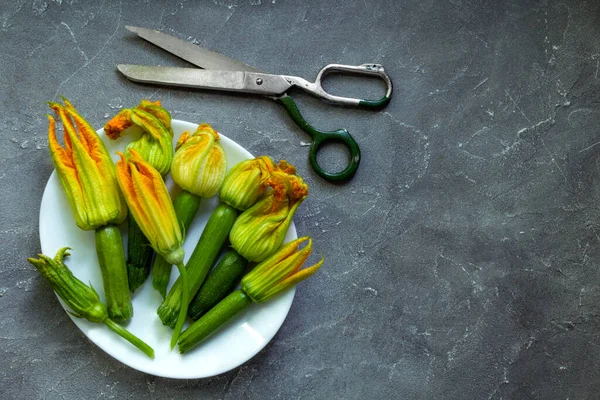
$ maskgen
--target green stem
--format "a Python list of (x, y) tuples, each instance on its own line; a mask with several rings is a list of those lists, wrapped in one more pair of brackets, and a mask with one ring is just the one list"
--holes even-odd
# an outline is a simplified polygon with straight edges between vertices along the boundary
[(230, 294), (205, 314), (197, 321), (192, 324), (187, 330), (182, 333), (178, 343), (179, 352), (183, 354), (199, 344), (215, 332), (234, 316), (252, 303), (251, 299), (241, 290), (236, 290)]
[[(220, 251), (227, 239), (232, 226), (237, 216), (237, 210), (225, 204), (220, 204), (212, 213), (206, 225), (196, 246), (187, 263), (186, 268), (188, 275), (188, 291), (187, 295), (188, 299), (192, 299), (199, 289)], [(179, 314), (182, 301), (182, 290), (181, 279), (177, 279), (163, 302), (158, 308), (157, 313), (164, 325), (174, 327)]]
[(187, 312), (189, 303), (188, 276), (186, 269), (182, 262), (177, 265), (180, 275), (179, 280), (181, 281), (182, 293), (180, 309), (179, 314), (170, 343), (172, 350), (177, 343), (187, 316)]
[(107, 318), (102, 322), (113, 331), (128, 341), (147, 355), (151, 358), (154, 358), (154, 350), (147, 344), (143, 341), (109, 318)]
[(130, 212), (129, 212), (128, 221), (128, 239), (127, 262), (127, 272), (130, 292), (132, 293), (144, 283), (149, 275), (154, 252), (148, 240), (143, 233)]
[(113, 225), (106, 225), (95, 230), (95, 239), (97, 255), (102, 275), (107, 307), (109, 317), (116, 320), (127, 320), (133, 316), (133, 310), (129, 288), (123, 243), (119, 228)]
[[(186, 232), (187, 232), (196, 214), (201, 202), (202, 198), (182, 189), (175, 199), (173, 204), (177, 218)], [(161, 256), (157, 254), (152, 267), (153, 287), (165, 298), (168, 285), (170, 280), (172, 265)]]

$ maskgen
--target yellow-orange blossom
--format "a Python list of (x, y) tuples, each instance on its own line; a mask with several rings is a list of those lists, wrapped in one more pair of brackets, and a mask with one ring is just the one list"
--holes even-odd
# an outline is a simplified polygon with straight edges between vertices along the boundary
[(217, 194), (223, 182), (227, 169), (227, 158), (224, 150), (221, 145), (218, 133), (208, 124), (201, 124), (193, 134), (186, 132), (181, 135), (177, 143), (171, 167), (171, 174), (175, 182), (183, 189), (199, 197), (209, 198)]
[(118, 224), (124, 221), (127, 215), (127, 208), (118, 187), (113, 162), (104, 145), (94, 130), (77, 112), (69, 101), (63, 98), (65, 106), (57, 103), (49, 103), (51, 108), (56, 111), (63, 123), (64, 131), (64, 148), (58, 143), (56, 133), (56, 121), (52, 116), (48, 115), (49, 122), (48, 135), (50, 153), (59, 178), (72, 207), (77, 225), (84, 230), (93, 230), (108, 224)]
[(135, 150), (129, 149), (131, 155), (128, 160), (121, 152), (118, 153), (121, 158), (116, 164), (118, 180), (128, 206), (136, 221), (156, 252), (160, 254), (172, 264), (178, 265), (183, 261), (184, 253), (182, 245), (184, 239), (167, 189), (159, 172), (148, 163)]

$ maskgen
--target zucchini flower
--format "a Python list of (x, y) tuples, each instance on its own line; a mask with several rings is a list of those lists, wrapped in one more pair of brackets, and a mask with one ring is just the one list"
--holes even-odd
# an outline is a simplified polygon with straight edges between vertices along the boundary
[(52, 116), (48, 116), (49, 122), (48, 136), (50, 153), (59, 178), (71, 205), (77, 225), (84, 230), (95, 230), (95, 241), (99, 264), (102, 272), (104, 288), (107, 302), (108, 312), (111, 318), (125, 320), (134, 315), (128, 286), (123, 243), (118, 225), (127, 217), (127, 207), (118, 186), (114, 164), (103, 143), (93, 129), (77, 112), (70, 102), (63, 98), (65, 105), (49, 102), (50, 107), (59, 115), (64, 127), (64, 147), (59, 146), (56, 136), (56, 122)]
[[(256, 303), (261, 303), (266, 301), (277, 294), (314, 274), (320, 268), (323, 263), (323, 259), (311, 267), (300, 270), (302, 266), (312, 251), (312, 240), (309, 236), (304, 236), (293, 241), (283, 246), (274, 254), (259, 264), (242, 279), (242, 288), (251, 299)], [(308, 241), (302, 250), (298, 250), (301, 244)]]
[(41, 254), (38, 255), (39, 259), (28, 258), (28, 260), (50, 284), (56, 293), (67, 305), (71, 309), (70, 313), (77, 318), (84, 318), (93, 323), (103, 323), (115, 332), (127, 340), (150, 357), (154, 357), (154, 350), (144, 342), (117, 324), (109, 318), (106, 306), (100, 300), (98, 294), (91, 285), (89, 287), (73, 275), (69, 268), (63, 263), (64, 257), (69, 255), (67, 246), (59, 250), (54, 259)]
[[(301, 237), (285, 245), (269, 258), (259, 264), (241, 280), (241, 288), (231, 293), (190, 326), (181, 336), (178, 344), (179, 352), (185, 353), (199, 344), (214, 333), (229, 320), (253, 302), (261, 303), (267, 301), (280, 292), (293, 286), (312, 275), (319, 269), (324, 260), (322, 259), (316, 264), (308, 268), (300, 269), (312, 251), (312, 240), (308, 237)], [(309, 241), (302, 250), (298, 250), (299, 246), (306, 241)]]
[[(133, 124), (130, 117), (131, 109), (123, 109), (104, 126), (105, 132), (110, 139), (117, 139), (124, 130), (132, 126)], [(172, 135), (171, 115), (166, 109), (162, 107), (160, 101), (152, 102), (144, 99), (134, 108), (143, 110), (151, 114), (159, 120), (169, 131)]]
[(164, 176), (169, 172), (173, 156), (171, 117), (168, 111), (161, 106), (159, 100), (153, 103), (143, 99), (140, 104), (134, 108), (122, 110), (106, 124), (104, 128), (105, 132), (110, 139), (117, 139), (125, 129), (135, 125), (141, 129), (143, 133), (138, 139), (131, 142), (127, 145), (126, 153), (131, 149), (137, 151), (141, 156)]
[(116, 164), (118, 181), (130, 211), (144, 234), (148, 238), (153, 249), (174, 265), (182, 262), (184, 257), (183, 243), (184, 239), (174, 211), (168, 190), (159, 172), (143, 159), (141, 155), (134, 150), (130, 150), (130, 156), (127, 160), (122, 152), (117, 152), (121, 158)]
[(171, 174), (175, 182), (183, 189), (199, 197), (210, 198), (217, 194), (223, 182), (227, 168), (227, 159), (224, 150), (219, 142), (219, 134), (208, 124), (201, 124), (193, 134), (186, 132), (182, 134), (176, 145), (176, 149), (171, 168)]
[(184, 254), (183, 243), (184, 239), (169, 193), (159, 172), (143, 159), (139, 153), (131, 148), (129, 160), (119, 151), (121, 160), (117, 162), (117, 173), (119, 184), (123, 192), (131, 213), (135, 220), (155, 251), (171, 264), (177, 265), (180, 273), (181, 285), (183, 289), (183, 294), (179, 316), (171, 342), (171, 348), (176, 343), (184, 323), (189, 301), (189, 294), (187, 288), (187, 273), (183, 264)]
[(94, 130), (77, 112), (68, 100), (64, 99), (65, 106), (52, 102), (48, 104), (59, 115), (64, 127), (64, 148), (58, 143), (56, 133), (56, 123), (53, 117), (48, 115), (49, 123), (48, 136), (50, 153), (56, 170), (72, 208), (77, 225), (84, 230), (94, 230), (102, 226), (110, 224), (119, 224), (124, 221), (127, 215), (127, 208), (118, 186), (113, 162), (103, 143)]
[(266, 197), (260, 200), (253, 206), (242, 213), (236, 220), (230, 232), (230, 239), (232, 247), (248, 260), (259, 262), (264, 260), (276, 251), (280, 246), (291, 223), (295, 211), (308, 194), (308, 187), (299, 176), (288, 174), (282, 171), (276, 171), (268, 181), (273, 190), (268, 193)]
[[(323, 259), (313, 266), (300, 271), (302, 266), (311, 253), (312, 249), (312, 239), (309, 237), (301, 237), (283, 246), (274, 254), (259, 264), (249, 273), (242, 279), (241, 284), (242, 288), (254, 302), (261, 303), (269, 299), (284, 290), (296, 284), (314, 274), (320, 267), (323, 262)], [(309, 241), (302, 250), (297, 250), (304, 241)]]
[(260, 156), (253, 159), (243, 161), (235, 165), (227, 174), (221, 187), (219, 196), (221, 201), (239, 210), (245, 210), (249, 208), (257, 202), (259, 198), (263, 196), (268, 186), (268, 182), (273, 172), (277, 168), (269, 156)]

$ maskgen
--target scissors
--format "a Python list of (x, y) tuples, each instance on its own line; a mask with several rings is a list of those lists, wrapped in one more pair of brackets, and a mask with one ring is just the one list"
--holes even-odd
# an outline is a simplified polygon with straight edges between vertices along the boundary
[[(216, 52), (210, 51), (194, 44), (155, 30), (126, 26), (127, 29), (142, 38), (200, 68), (163, 67), (125, 64), (117, 65), (118, 70), (130, 80), (138, 82), (163, 85), (264, 95), (282, 105), (294, 122), (313, 139), (308, 153), (310, 163), (315, 172), (328, 181), (337, 181), (349, 179), (355, 174), (360, 162), (360, 149), (357, 143), (345, 128), (332, 131), (321, 131), (311, 126), (303, 117), (294, 101), (287, 93), (293, 87), (299, 88), (323, 100), (336, 105), (356, 106), (368, 109), (379, 109), (385, 107), (390, 100), (392, 92), (392, 83), (381, 64), (364, 64), (356, 66), (337, 64), (330, 64), (321, 69), (313, 83), (299, 77), (268, 74), (246, 64)], [(369, 75), (382, 79), (386, 86), (385, 96), (378, 100), (370, 100), (342, 97), (329, 94), (322, 87), (322, 77), (331, 72)], [(328, 172), (318, 164), (317, 153), (324, 143), (337, 142), (345, 145), (349, 152), (349, 163), (341, 172)]]

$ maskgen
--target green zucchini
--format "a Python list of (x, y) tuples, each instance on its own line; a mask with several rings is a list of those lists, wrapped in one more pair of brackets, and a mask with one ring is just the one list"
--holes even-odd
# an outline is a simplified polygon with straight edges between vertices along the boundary
[[(192, 299), (202, 284), (221, 249), (227, 240), (229, 233), (238, 214), (237, 210), (230, 206), (221, 203), (212, 213), (196, 246), (187, 263), (186, 268), (188, 276), (188, 285), (189, 299)], [(173, 328), (175, 326), (181, 305), (182, 291), (179, 277), (174, 284), (163, 302), (159, 307), (157, 313), (163, 324)]]
[(127, 261), (127, 272), (130, 292), (133, 293), (145, 282), (149, 275), (154, 252), (148, 240), (143, 233), (133, 217), (131, 213), (128, 214), (128, 238)]
[(245, 308), (249, 306), (252, 302), (248, 295), (241, 290), (236, 290), (229, 295), (206, 313), (202, 318), (195, 322), (185, 331), (179, 336), (178, 347), (179, 351), (183, 354), (199, 344), (205, 339), (217, 331), (227, 322), (233, 317)]
[(188, 316), (195, 321), (212, 308), (220, 301), (228, 295), (239, 282), (245, 270), (248, 261), (233, 249), (229, 249), (222, 257), (208, 276), (188, 308)]
[(124, 248), (122, 239), (119, 228), (114, 225), (106, 225), (96, 229), (95, 234), (95, 241), (97, 254), (102, 276), (109, 318), (120, 321), (130, 319), (133, 315), (133, 309), (128, 284)]

